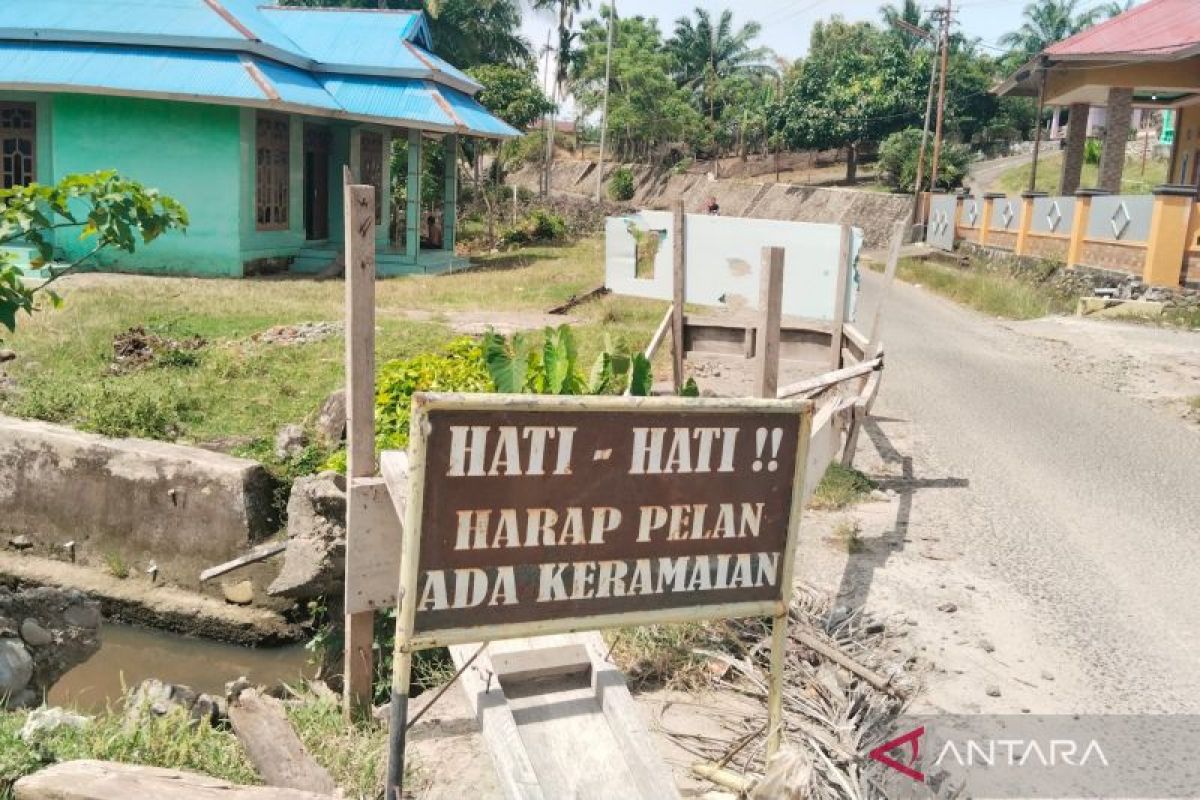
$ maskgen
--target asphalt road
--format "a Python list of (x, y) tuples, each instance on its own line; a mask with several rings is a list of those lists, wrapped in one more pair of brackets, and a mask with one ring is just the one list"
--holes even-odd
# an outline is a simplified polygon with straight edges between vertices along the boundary
[[(968, 490), (954, 494), (953, 507), (935, 512), (951, 535), (966, 539), (967, 558), (997, 574), (1033, 611), (1028, 621), (1038, 639), (1067, 653), (1083, 673), (1100, 712), (1200, 712), (1200, 437), (1175, 418), (1080, 377), (1056, 370), (1023, 336), (986, 317), (908, 285), (898, 283), (884, 319), (888, 364), (876, 415), (907, 419), (919, 433), (920, 459), (937, 464), (941, 473), (968, 481)], [(867, 296), (881, 281), (877, 273), (867, 273)], [(920, 515), (923, 495), (914, 495), (914, 514)]]

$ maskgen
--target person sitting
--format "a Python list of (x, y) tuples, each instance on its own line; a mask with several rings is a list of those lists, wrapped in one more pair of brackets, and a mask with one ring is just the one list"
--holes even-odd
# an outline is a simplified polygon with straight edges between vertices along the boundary
[(719, 205), (715, 196), (710, 196), (707, 201), (705, 207), (705, 212), (710, 215), (719, 215), (720, 211)]

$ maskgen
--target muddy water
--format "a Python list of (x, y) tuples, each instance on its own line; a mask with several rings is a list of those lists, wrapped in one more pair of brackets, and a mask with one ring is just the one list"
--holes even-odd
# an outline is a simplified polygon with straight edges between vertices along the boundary
[(315, 672), (308, 662), (309, 654), (301, 644), (278, 648), (254, 649), (182, 636), (165, 632), (106, 623), (101, 630), (102, 647), (97, 654), (65, 675), (52, 689), (48, 698), (51, 705), (70, 705), (83, 710), (94, 711), (121, 700), (123, 686), (134, 687), (144, 679), (153, 677), (167, 682), (187, 685), (198, 691), (222, 693), (226, 682), (245, 675), (253, 684), (272, 685), (282, 682), (294, 682)]

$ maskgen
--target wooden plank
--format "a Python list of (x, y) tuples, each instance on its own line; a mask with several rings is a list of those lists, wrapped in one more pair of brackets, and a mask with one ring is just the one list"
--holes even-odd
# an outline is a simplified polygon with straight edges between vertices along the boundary
[(868, 337), (861, 332), (854, 324), (848, 322), (843, 325), (843, 347), (844, 353), (848, 351), (856, 361), (862, 361), (866, 359), (866, 350), (869, 342)]
[[(375, 301), (376, 262), (375, 257), (375, 187), (350, 184), (350, 171), (346, 167), (344, 177), (346, 306), (345, 351), (347, 386), (347, 477), (351, 487), (357, 478), (373, 476), (375, 472), (374, 433)], [(356, 709), (370, 707), (372, 700), (373, 656), (373, 614), (369, 612), (350, 613), (345, 614), (344, 677), (345, 710), (348, 716)], [(347, 506), (347, 562), (371, 557), (367, 552), (355, 552), (366, 544), (358, 537), (362, 525), (353, 503)], [(352, 592), (351, 576), (347, 574), (345, 602), (348, 607)]]
[(829, 465), (833, 460), (841, 446), (841, 437), (843, 422), (839, 403), (832, 401), (819, 410), (814, 418), (804, 479), (803, 505), (806, 506)]
[[(397, 593), (400, 571), (400, 552), (403, 536), (403, 524), (383, 478), (359, 478), (352, 482), (347, 496), (348, 513), (356, 519), (356, 535), (359, 546), (348, 550), (346, 554), (346, 575), (345, 612), (349, 614), (392, 608), (397, 605)], [(407, 485), (403, 483), (405, 495), (400, 501), (406, 502)]]
[(852, 417), (847, 431), (845, 444), (841, 460), (842, 465), (848, 467), (852, 466), (859, 436), (867, 415), (867, 401), (861, 397), (855, 400), (852, 410)]
[[(496, 678), (489, 655), (485, 651), (460, 677), (459, 684), (480, 725), (482, 734), (492, 758), (498, 781), (507, 800), (542, 800), (544, 795), (500, 683)], [(450, 648), (452, 659), (460, 669), (477, 650), (478, 645), (460, 645)]]
[(780, 326), (782, 314), (782, 297), (784, 262), (784, 249), (776, 247), (763, 249), (763, 267), (760, 275), (759, 320), (755, 335), (756, 359), (755, 368), (757, 397), (775, 398), (778, 384), (780, 349)]
[(18, 800), (127, 800), (131, 798), (148, 798), (154, 800), (331, 800), (331, 796), (310, 791), (264, 786), (240, 786), (196, 772), (96, 760), (75, 760), (54, 764), (20, 779), (13, 788), (13, 796)]
[(675, 208), (673, 238), (674, 245), (673, 254), (673, 299), (672, 303), (673, 317), (672, 328), (674, 348), (673, 353), (673, 381), (676, 394), (682, 388), (684, 380), (685, 335), (684, 326), (684, 315), (686, 299), (686, 218), (683, 201), (681, 198)]
[(229, 706), (228, 715), (234, 732), (258, 774), (269, 785), (294, 789), (301, 789), (331, 796), (337, 791), (337, 786), (331, 777), (307, 752), (289, 722), (281, 702), (251, 689), (243, 691)]
[(842, 368), (842, 347), (843, 327), (847, 314), (850, 274), (852, 266), (852, 249), (853, 233), (850, 226), (842, 225), (841, 230), (841, 240), (839, 253), (833, 324), (829, 358), (830, 370), (836, 370)]
[(205, 582), (211, 579), (228, 573), (247, 565), (259, 562), (282, 552), (287, 548), (287, 541), (267, 542), (252, 549), (243, 555), (231, 560), (209, 568), (200, 573), (199, 580)]
[(872, 372), (882, 368), (883, 362), (882, 356), (869, 361), (790, 384), (778, 390), (777, 397), (781, 399), (809, 394), (826, 389), (838, 383), (867, 375)]

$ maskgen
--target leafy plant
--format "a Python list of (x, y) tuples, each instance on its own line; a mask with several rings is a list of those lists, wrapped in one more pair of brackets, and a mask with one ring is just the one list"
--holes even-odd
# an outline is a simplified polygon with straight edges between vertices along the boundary
[(556, 328), (545, 328), (540, 349), (527, 335), (517, 334), (510, 340), (494, 332), (485, 333), (483, 344), (485, 362), (496, 391), (503, 393), (520, 393), (562, 395), (609, 394), (623, 391), (631, 363), (639, 357), (630, 358), (627, 347), (606, 337), (604, 351), (600, 354), (586, 379), (578, 362), (578, 351), (574, 336), (569, 326), (565, 325)]
[(106, 568), (113, 577), (123, 580), (129, 577), (131, 571), (128, 565), (124, 559), (119, 553), (113, 552), (106, 552), (103, 557)]
[(502, 243), (513, 245), (556, 242), (565, 239), (567, 235), (567, 225), (565, 219), (560, 215), (542, 208), (534, 208), (518, 224), (505, 230), (501, 236)]
[[(921, 146), (922, 132), (915, 127), (889, 135), (882, 143), (879, 153), (879, 168), (889, 185), (903, 192), (912, 192), (916, 182), (917, 163)], [(943, 188), (953, 188), (961, 184), (969, 169), (971, 154), (967, 147), (952, 143), (946, 143), (941, 152), (939, 164), (937, 186)], [(932, 137), (928, 138), (925, 149), (923, 187), (928, 187), (929, 172), (931, 168), (933, 144)]]
[(0, 251), (0, 321), (10, 332), (15, 330), (17, 314), (22, 311), (31, 315), (37, 307), (37, 294), (42, 291), (53, 306), (60, 303), (59, 297), (47, 287), (106, 249), (113, 248), (133, 253), (139, 244), (148, 244), (167, 231), (186, 228), (189, 219), (183, 206), (173, 199), (141, 184), (121, 177), (114, 170), (88, 174), (71, 174), (52, 187), (35, 183), (0, 190), (0, 246), (19, 241), (35, 248), (38, 253), (33, 266), (45, 266), (53, 259), (55, 231), (78, 229), (80, 239), (91, 243), (91, 248), (73, 262), (63, 267), (51, 267), (48, 279), (39, 286), (27, 286), (11, 254)]
[(1087, 165), (1099, 165), (1101, 160), (1102, 152), (1102, 147), (1101, 143), (1098, 139), (1090, 138), (1086, 140), (1084, 150), (1084, 160)]
[(610, 178), (608, 190), (611, 198), (616, 201), (623, 202), (631, 200), (635, 193), (635, 186), (633, 172), (627, 167), (620, 167), (615, 170)]

